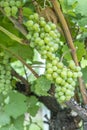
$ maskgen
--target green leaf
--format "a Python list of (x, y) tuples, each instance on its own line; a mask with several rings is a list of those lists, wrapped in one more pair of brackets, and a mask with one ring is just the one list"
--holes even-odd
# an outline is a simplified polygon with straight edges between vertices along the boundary
[(0, 130), (19, 130), (21, 129), (16, 129), (13, 124), (11, 125), (0, 128)]
[(45, 96), (49, 94), (47, 93), (50, 88), (51, 84), (52, 83), (48, 80), (47, 80), (45, 76), (42, 76), (38, 78), (33, 85), (34, 89), (34, 91), (36, 94), (42, 96), (40, 95)]
[(81, 61), (82, 57), (87, 54), (86, 53), (86, 52), (84, 43), (77, 41), (73, 44), (75, 44), (77, 56), (78, 57), (78, 61)]
[(9, 96), (10, 100), (9, 104), (5, 105), (4, 110), (8, 115), (14, 117), (12, 118), (16, 118), (24, 114), (27, 110), (27, 105), (25, 101), (26, 101), (26, 97), (23, 95), (17, 92), (10, 92)]
[(15, 120), (14, 121), (14, 125), (17, 130), (24, 130), (24, 125), (23, 127), (24, 119), (24, 115), (23, 115), (19, 117)]
[(2, 126), (6, 125), (10, 123), (10, 118), (5, 112), (1, 111), (0, 111), (0, 126)]
[(67, 45), (64, 45), (62, 49), (62, 54), (63, 52), (62, 56), (63, 55), (65, 59), (70, 60), (72, 59), (70, 52), (70, 51)]
[(86, 67), (82, 69), (83, 77), (85, 83), (87, 83), (87, 65)]
[(32, 60), (33, 58), (34, 53), (32, 48), (30, 46), (26, 45), (17, 44), (14, 46), (8, 48), (14, 53), (26, 60), (27, 59)]
[(28, 107), (28, 112), (29, 112), (31, 116), (35, 116), (36, 115), (39, 108), (38, 101), (36, 97), (34, 96), (32, 96), (27, 99)]
[(23, 16), (29, 17), (29, 15), (33, 13), (31, 9), (26, 7), (23, 7)]

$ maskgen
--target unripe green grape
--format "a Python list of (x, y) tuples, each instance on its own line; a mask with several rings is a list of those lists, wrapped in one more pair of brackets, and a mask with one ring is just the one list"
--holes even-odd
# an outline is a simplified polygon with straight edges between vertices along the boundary
[(66, 96), (66, 101), (69, 101), (71, 98), (71, 96)]
[(30, 34), (27, 34), (26, 37), (29, 41), (32, 37)]
[(46, 50), (42, 50), (44, 51), (41, 51), (41, 54), (45, 56), (47, 55), (47, 51)]
[(4, 1), (1, 1), (0, 4), (1, 7), (4, 7)]
[(40, 17), (40, 21), (45, 21), (45, 18), (44, 17)]
[(30, 47), (34, 48), (35, 46), (34, 42), (30, 42)]
[(65, 84), (65, 80), (62, 80), (62, 82), (60, 83), (63, 87)]
[(74, 72), (72, 77), (75, 78), (79, 77), (78, 76), (78, 73)]
[(74, 61), (71, 60), (69, 63), (69, 65), (70, 69), (74, 70), (76, 67)]
[(9, 3), (10, 6), (15, 6), (15, 4), (16, 4), (14, 0), (10, 0)]
[(49, 25), (45, 25), (44, 29), (45, 29), (46, 32), (50, 32), (51, 29)]
[(82, 72), (78, 72), (78, 77), (82, 77)]
[(50, 47), (49, 50), (50, 52), (54, 52), (54, 48), (52, 47)]
[(58, 76), (59, 75), (55, 72), (54, 71), (52, 75), (53, 77), (54, 78), (56, 79)]
[(56, 94), (57, 93), (63, 90), (62, 89), (59, 85), (58, 88), (57, 86), (55, 92), (56, 90)]
[(53, 69), (52, 68), (48, 68), (47, 71), (48, 74), (52, 74), (53, 73)]
[(55, 66), (54, 65), (52, 69), (54, 70), (52, 71), (57, 71), (57, 67)]
[(46, 37), (45, 36), (44, 41), (47, 45), (50, 41), (50, 38)]
[(33, 26), (33, 29), (37, 31), (40, 29), (38, 24), (36, 22)]
[(64, 94), (64, 93), (60, 91), (59, 93), (58, 91), (58, 96), (63, 96)]
[(52, 62), (52, 65), (57, 65), (58, 63), (58, 62), (55, 58)]
[(69, 78), (73, 76), (73, 73), (70, 71), (67, 72), (67, 77)]
[(72, 91), (68, 89), (67, 88), (66, 94), (65, 92), (66, 96), (71, 96)]
[(47, 79), (52, 80), (52, 75), (50, 74), (46, 74)]
[(4, 10), (7, 16), (11, 16), (11, 8), (9, 7), (5, 7)]
[(9, 2), (4, 2), (3, 5), (3, 7), (9, 7)]
[(43, 28), (46, 24), (46, 22), (44, 21), (40, 21), (40, 24)]
[(52, 38), (57, 38), (57, 35), (53, 32), (55, 31), (50, 31), (49, 33)]
[(60, 95), (59, 102), (64, 102), (66, 98), (63, 94), (61, 97)]
[(28, 20), (30, 21), (27, 21), (25, 25), (28, 27), (32, 27), (34, 23), (32, 20)]
[(33, 34), (34, 39), (35, 38), (39, 37), (39, 32), (38, 34), (37, 32)]
[(17, 7), (21, 7), (22, 6), (21, 1), (16, 1), (15, 3)]
[(67, 73), (64, 71), (61, 72), (61, 77), (65, 79), (67, 77)]
[(65, 93), (67, 89), (66, 88), (65, 86), (61, 88), (61, 91)]
[(38, 36), (35, 40), (35, 43), (38, 44), (41, 40), (40, 36), (39, 38)]
[(17, 12), (18, 12), (18, 8), (16, 6), (12, 6), (11, 10), (12, 16), (16, 16)]
[(42, 38), (46, 37), (45, 36), (45, 33), (41, 33), (40, 36)]
[(52, 64), (51, 63), (47, 63), (46, 67), (48, 68), (52, 68)]
[(76, 82), (74, 81), (70, 84), (73, 86), (77, 85), (76, 84)]
[(61, 77), (57, 77), (56, 80), (56, 84), (61, 84), (62, 80), (62, 78)]
[(73, 81), (73, 79), (72, 78), (68, 78), (67, 81), (68, 83), (72, 83)]
[(56, 25), (53, 23), (50, 24), (52, 30), (55, 30), (56, 29)]
[(44, 40), (40, 40), (38, 43), (39, 46), (43, 46), (44, 44)]
[(61, 69), (64, 67), (63, 63), (61, 62), (60, 61), (57, 65), (58, 68)]
[(58, 44), (54, 44), (54, 50), (57, 51), (59, 47)]

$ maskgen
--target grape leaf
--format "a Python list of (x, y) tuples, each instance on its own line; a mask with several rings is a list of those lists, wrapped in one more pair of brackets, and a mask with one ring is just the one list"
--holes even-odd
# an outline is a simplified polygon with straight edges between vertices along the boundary
[(28, 112), (29, 112), (31, 116), (35, 116), (39, 108), (38, 101), (36, 97), (34, 96), (32, 96), (27, 99), (28, 107)]
[(14, 125), (17, 130), (24, 130), (24, 125), (23, 127), (24, 119), (24, 115), (23, 115), (19, 117), (15, 120), (14, 121)]
[(8, 115), (14, 117), (12, 118), (16, 118), (23, 114), (27, 111), (27, 105), (25, 101), (26, 101), (26, 97), (23, 95), (17, 92), (10, 92), (9, 96), (10, 100), (9, 104), (5, 105), (4, 110)]
[(62, 49), (63, 54), (61, 55), (63, 55), (65, 59), (69, 60), (73, 59), (71, 57), (70, 51), (67, 45), (64, 45)]
[(36, 94), (42, 96), (40, 95), (44, 96), (48, 95), (47, 91), (50, 89), (51, 83), (49, 80), (47, 80), (45, 76), (42, 76), (38, 78), (33, 85), (34, 91)]
[(83, 77), (85, 83), (87, 83), (87, 65), (86, 67), (82, 69)]
[(15, 125), (9, 125), (7, 126), (7, 125), (1, 128), (0, 129), (1, 130), (19, 130), (21, 129), (17, 129), (13, 126)]
[(10, 118), (5, 112), (1, 111), (0, 111), (0, 126), (2, 126), (6, 125), (10, 123)]
[(82, 57), (87, 54), (86, 53), (86, 52), (84, 43), (77, 41), (73, 44), (75, 44), (77, 56), (78, 57), (78, 61), (81, 61)]
[(31, 47), (23, 45), (17, 44), (14, 46), (8, 48), (14, 53), (18, 55), (24, 59), (27, 59), (32, 60), (33, 58), (34, 52), (33, 54), (33, 49)]
[(23, 8), (23, 16), (30, 17), (28, 16), (32, 14), (32, 10), (30, 8), (24, 7)]

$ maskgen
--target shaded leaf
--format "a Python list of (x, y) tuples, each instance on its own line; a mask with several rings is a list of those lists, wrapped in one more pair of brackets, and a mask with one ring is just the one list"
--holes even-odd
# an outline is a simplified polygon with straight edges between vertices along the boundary
[(32, 96), (27, 99), (28, 107), (28, 112), (29, 112), (31, 116), (35, 116), (36, 115), (39, 108), (38, 101), (36, 97), (34, 96)]

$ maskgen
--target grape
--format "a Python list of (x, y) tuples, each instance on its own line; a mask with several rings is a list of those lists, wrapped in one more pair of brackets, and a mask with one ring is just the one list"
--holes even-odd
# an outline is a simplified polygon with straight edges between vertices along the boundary
[(4, 8), (4, 10), (7, 16), (10, 16), (11, 14), (11, 8), (7, 6), (7, 7)]
[(16, 16), (18, 12), (18, 8), (22, 6), (21, 0), (20, 2), (19, 0), (17, 1), (13, 0), (5, 1), (6, 0), (2, 1), (1, 0), (0, 5), (4, 10), (7, 16), (14, 16), (15, 17)]
[(11, 10), (12, 14), (12, 16), (16, 16), (17, 12), (18, 12), (18, 8), (16, 6), (12, 6)]
[(3, 5), (4, 7), (8, 7), (9, 5), (9, 3), (8, 2), (4, 2)]
[(59, 84), (61, 84), (62, 80), (62, 78), (61, 77), (57, 77), (56, 79), (56, 83)]
[(15, 1), (14, 0), (10, 0), (9, 2), (10, 6), (15, 6)]
[(76, 67), (76, 66), (73, 60), (70, 61), (65, 64), (61, 60), (59, 56), (58, 51), (61, 52), (61, 49), (63, 45), (63, 43), (64, 42), (60, 41), (60, 34), (57, 29), (55, 24), (51, 22), (46, 22), (44, 18), (43, 17), (39, 17), (39, 15), (35, 13), (35, 14), (29, 16), (29, 20), (24, 24), (29, 32), (28, 33), (27, 38), (30, 42), (30, 46), (35, 48), (41, 55), (41, 57), (45, 59), (46, 60), (46, 64), (45, 75), (47, 79), (51, 81), (51, 82), (55, 84), (55, 96), (57, 100), (60, 104), (65, 102), (66, 100), (70, 100), (71, 97), (74, 96), (75, 87), (76, 83), (78, 77), (82, 75), (80, 67)]
[(0, 58), (2, 61), (0, 64), (0, 71), (1, 69), (0, 73), (1, 71), (0, 76), (0, 94), (1, 92), (4, 96), (5, 95), (12, 89), (11, 82), (11, 68), (9, 64), (8, 65), (9, 61), (9, 56), (8, 55), (4, 53), (0, 53)]
[(16, 3), (15, 3), (17, 7), (21, 7), (21, 2), (20, 1), (16, 1)]
[(4, 1), (1, 1), (0, 4), (1, 7), (4, 7)]

